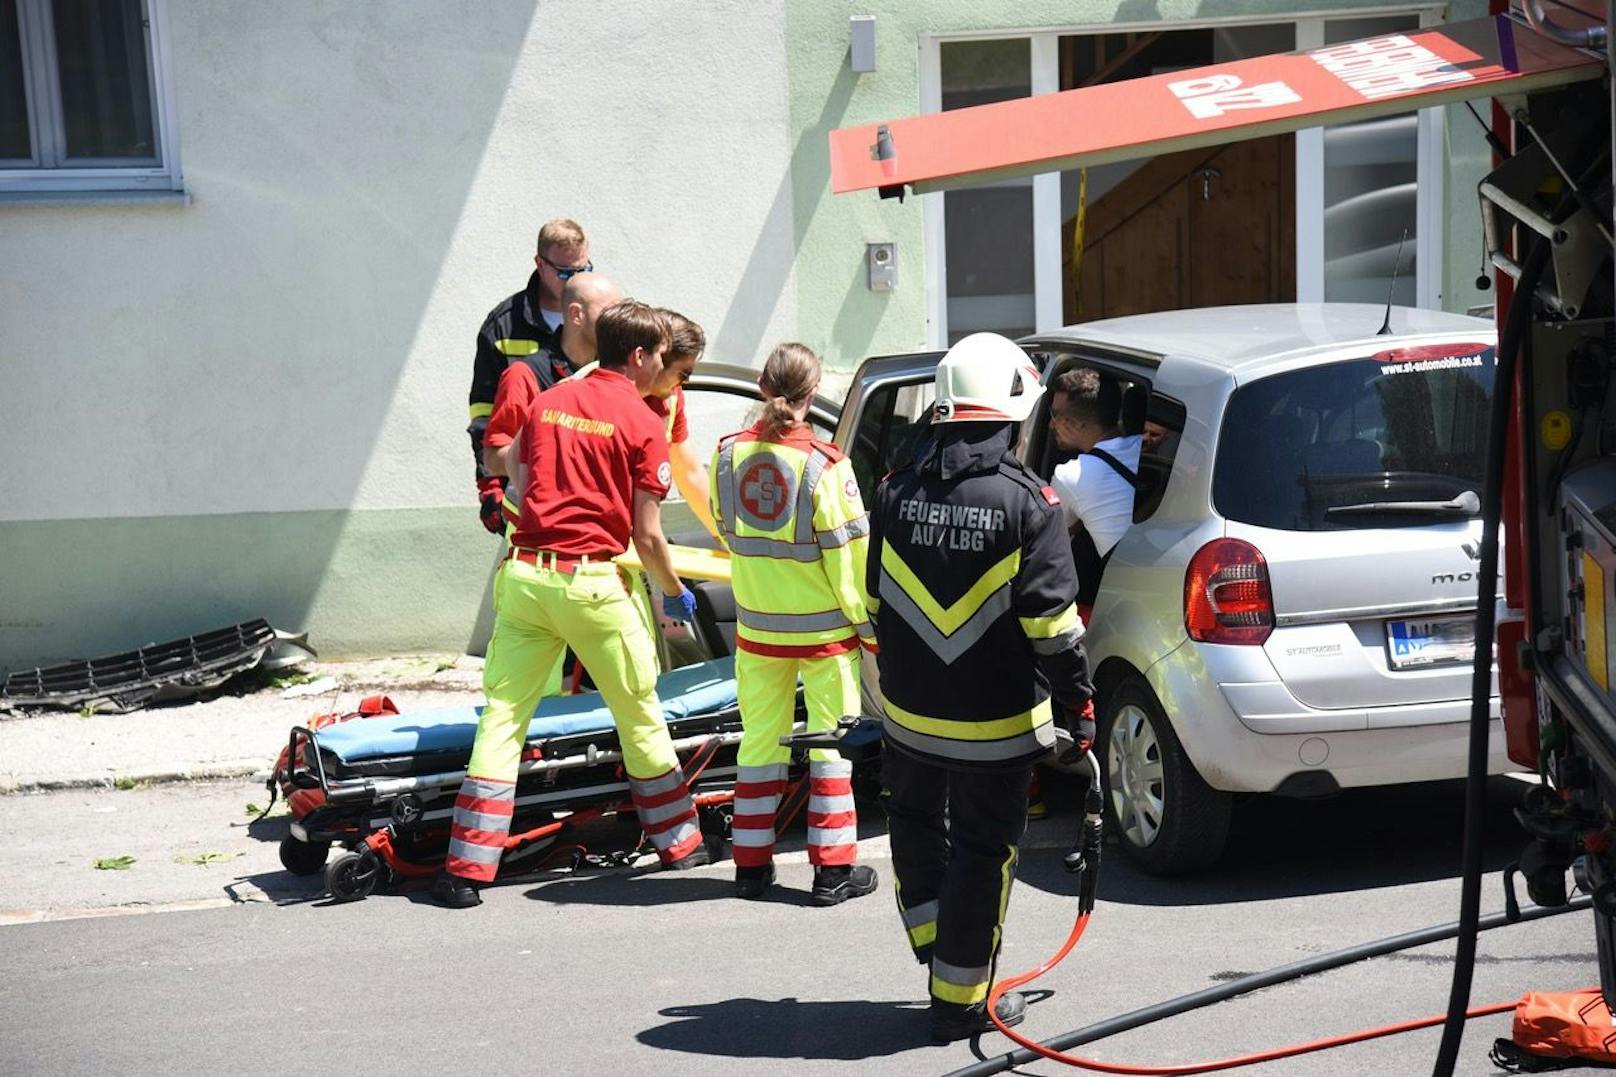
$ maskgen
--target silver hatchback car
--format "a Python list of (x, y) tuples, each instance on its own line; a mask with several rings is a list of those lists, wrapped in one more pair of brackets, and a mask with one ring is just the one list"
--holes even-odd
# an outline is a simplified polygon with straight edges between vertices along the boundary
[[(1131, 859), (1157, 874), (1194, 870), (1217, 859), (1226, 840), (1233, 794), (1250, 791), (1317, 797), (1345, 788), (1449, 778), (1464, 774), (1474, 624), (1479, 499), (1494, 362), (1494, 327), (1478, 319), (1418, 310), (1394, 309), (1391, 335), (1376, 335), (1385, 311), (1371, 306), (1330, 304), (1235, 307), (1130, 317), (1080, 326), (1038, 342), (1056, 365), (1098, 364), (1148, 391), (1147, 417), (1170, 430), (1155, 455), (1146, 454), (1135, 525), (1112, 553), (1091, 619), (1087, 644), (1099, 687), (1099, 754), (1107, 774), (1110, 822)], [(1500, 725), (1495, 725), (1490, 763), (1495, 773), (1508, 767)]]

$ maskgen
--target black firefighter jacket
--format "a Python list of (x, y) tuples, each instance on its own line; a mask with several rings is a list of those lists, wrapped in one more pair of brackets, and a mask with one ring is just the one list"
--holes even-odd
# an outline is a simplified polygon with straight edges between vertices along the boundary
[(1093, 694), (1076, 606), (1077, 581), (1059, 502), (1054, 492), (1015, 458), (1011, 451), (1012, 427), (1005, 424), (957, 423), (941, 425), (917, 448), (914, 460), (882, 481), (875, 495), (867, 570), (868, 588), (878, 627), (880, 684), (887, 703), (885, 729), (888, 740), (914, 756), (951, 767), (1003, 769), (1028, 765), (1055, 745), (1051, 693), (1065, 723)]

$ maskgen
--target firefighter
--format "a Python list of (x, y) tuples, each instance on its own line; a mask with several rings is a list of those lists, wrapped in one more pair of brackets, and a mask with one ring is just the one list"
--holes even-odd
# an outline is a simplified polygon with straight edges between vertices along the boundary
[(482, 439), (493, 410), (499, 379), (513, 359), (526, 358), (532, 366), (541, 388), (547, 388), (575, 372), (578, 367), (561, 348), (560, 335), (565, 313), (563, 288), (574, 276), (592, 271), (588, 240), (581, 226), (567, 218), (547, 221), (538, 232), (535, 268), (524, 289), (503, 301), (488, 314), (478, 334), (469, 400), (470, 423), (468, 427), (474, 459), (480, 518), (489, 532), (504, 534), (505, 526), (501, 509), (506, 483), (502, 477), (489, 474), (484, 467)]
[[(806, 695), (809, 731), (832, 730), (841, 716), (860, 713), (859, 656), (861, 645), (874, 647), (863, 584), (868, 521), (850, 463), (834, 445), (815, 439), (803, 419), (820, 381), (821, 363), (807, 346), (785, 342), (769, 355), (758, 381), (766, 402), (763, 416), (753, 427), (720, 439), (711, 468), (711, 508), (729, 552), (737, 614), (735, 669), (743, 726), (732, 830), (736, 894), (743, 899), (761, 899), (774, 881), (775, 816), (784, 790), (790, 751), (778, 742), (792, 729), (799, 676)], [(851, 764), (832, 751), (814, 749), (809, 761), (808, 854), (814, 869), (811, 902), (824, 907), (873, 892), (879, 883), (874, 869), (856, 863), (857, 822), (851, 787)]]
[[(652, 640), (611, 562), (632, 543), (665, 596), (664, 613), (688, 622), (696, 603), (674, 573), (658, 514), (671, 477), (664, 432), (641, 398), (659, 374), (669, 327), (657, 310), (627, 299), (603, 312), (597, 324), (599, 369), (546, 391), (522, 433), (527, 476), (519, 525), (495, 582), (496, 621), (483, 676), (488, 703), (481, 717), (465, 780), (455, 803), (447, 862), (432, 886), (437, 901), (455, 908), (479, 904), (477, 885), (495, 878), (515, 804), (515, 785), (529, 721), (543, 694), (545, 677), (565, 647), (571, 647), (591, 673), (616, 722), (631, 797), (640, 821), (664, 867), (687, 868), (708, 862), (695, 810), (656, 696), (656, 662)], [(509, 448), (488, 450), (497, 471), (509, 470), (500, 458)]]
[[(866, 583), (878, 633), (880, 685), (886, 700), (882, 798), (888, 810), (897, 904), (913, 953), (930, 968), (931, 1035), (938, 1043), (963, 1038), (991, 1028), (986, 1008), (1028, 804), (1029, 769), (1053, 749), (1057, 720), (1085, 747), (1093, 738), (1092, 690), (1075, 601), (1077, 584), (1058, 497), (1012, 453), (1016, 434), (1044, 391), (1036, 370), (1020, 347), (996, 334), (978, 333), (956, 342), (937, 367), (934, 427), (906, 463), (881, 483), (875, 496)], [(1003, 995), (997, 1013), (1009, 1025), (1023, 1019), (1026, 999), (1014, 992)]]

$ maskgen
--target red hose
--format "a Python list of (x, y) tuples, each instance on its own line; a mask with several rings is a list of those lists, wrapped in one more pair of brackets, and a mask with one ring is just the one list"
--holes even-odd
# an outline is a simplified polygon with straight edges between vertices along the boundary
[[(1047, 1059), (1080, 1068), (1104, 1073), (1164, 1077), (1212, 1072), (1273, 1061), (1443, 1024), (1446, 1018), (1444, 1014), (1227, 1059), (1170, 1066), (1132, 1066), (1079, 1057), (1054, 1050), (1018, 1034), (1001, 1022), (997, 1014), (997, 1004), (1003, 994), (1038, 978), (1060, 963), (1076, 945), (1086, 929), (1090, 914), (1084, 913), (1077, 918), (1066, 942), (1056, 954), (1035, 969), (995, 983), (987, 1001), (987, 1011), (998, 1030), (1013, 1042)], [(1479, 1007), (1467, 1011), (1467, 1019), (1515, 1010), (1518, 1004), (1514, 1001)]]

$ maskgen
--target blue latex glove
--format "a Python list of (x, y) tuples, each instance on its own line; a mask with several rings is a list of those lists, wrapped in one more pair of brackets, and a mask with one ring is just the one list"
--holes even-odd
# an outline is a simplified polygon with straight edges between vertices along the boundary
[(682, 588), (678, 595), (665, 595), (662, 603), (664, 613), (669, 619), (684, 622), (693, 622), (696, 608), (696, 598), (688, 588)]

